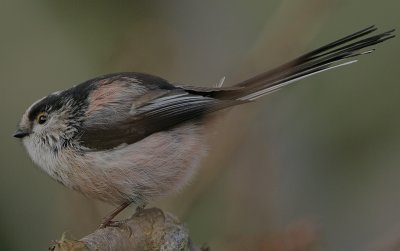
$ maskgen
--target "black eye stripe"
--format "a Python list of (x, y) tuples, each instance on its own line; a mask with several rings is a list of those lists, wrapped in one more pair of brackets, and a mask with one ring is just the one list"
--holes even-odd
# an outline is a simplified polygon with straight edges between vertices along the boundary
[(90, 92), (91, 91), (96, 88), (96, 79), (87, 81), (72, 88), (55, 94), (51, 94), (40, 101), (33, 106), (30, 110), (28, 114), (28, 119), (33, 122), (41, 112), (45, 112), (49, 114), (54, 111), (56, 111), (60, 109), (67, 104), (68, 100), (78, 104), (84, 104)]
[(60, 109), (60, 108), (62, 105), (61, 100), (55, 95), (50, 95), (38, 103), (33, 106), (30, 111), (28, 115), (29, 120), (32, 121), (38, 117), (40, 113), (47, 112), (45, 113), (49, 113), (51, 111)]

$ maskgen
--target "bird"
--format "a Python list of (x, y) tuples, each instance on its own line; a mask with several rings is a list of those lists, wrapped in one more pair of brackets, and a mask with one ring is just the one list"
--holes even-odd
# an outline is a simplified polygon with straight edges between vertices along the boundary
[(218, 111), (249, 103), (302, 79), (329, 70), (356, 62), (356, 57), (373, 52), (369, 47), (385, 41), (394, 37), (394, 29), (376, 34), (377, 27), (370, 26), (304, 54), (284, 64), (231, 86), (200, 87), (196, 86), (175, 84), (159, 77), (148, 74), (135, 72), (120, 72), (97, 77), (62, 91), (52, 93), (34, 102), (24, 113), (13, 136), (20, 139), (34, 163), (59, 183), (88, 197), (118, 206), (104, 218), (100, 227), (113, 226), (115, 216), (131, 204), (137, 205), (138, 210), (158, 198), (172, 194), (184, 187), (195, 174), (201, 160), (206, 154), (208, 145), (205, 139), (207, 119)]

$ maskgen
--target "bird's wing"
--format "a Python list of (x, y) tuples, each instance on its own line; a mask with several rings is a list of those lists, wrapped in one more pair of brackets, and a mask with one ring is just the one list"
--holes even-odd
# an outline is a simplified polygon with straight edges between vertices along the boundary
[(231, 87), (211, 88), (203, 87), (175, 86), (160, 78), (150, 75), (135, 73), (120, 73), (99, 78), (89, 82), (97, 82), (96, 88), (89, 97), (89, 104), (81, 132), (81, 144), (90, 148), (103, 150), (112, 148), (124, 143), (130, 144), (142, 139), (155, 132), (166, 130), (181, 123), (198, 118), (205, 114), (231, 106), (255, 100), (263, 96), (306, 77), (355, 62), (349, 59), (372, 52), (374, 50), (365, 48), (383, 42), (394, 37), (392, 30), (375, 35), (368, 35), (376, 31), (375, 27), (371, 26), (305, 54), (283, 65), (248, 79)]
[(161, 81), (157, 88), (155, 81), (151, 87), (139, 81), (134, 76), (131, 78), (114, 78), (112, 82), (100, 85), (89, 98), (90, 104), (86, 112), (86, 118), (81, 127), (79, 138), (80, 144), (90, 149), (97, 150), (105, 150), (114, 148), (122, 144), (132, 144), (156, 132), (169, 129), (181, 123), (191, 120), (197, 119), (208, 113), (238, 104), (243, 103), (243, 101), (231, 100), (222, 100), (207, 96), (207, 92), (201, 92), (174, 86)]

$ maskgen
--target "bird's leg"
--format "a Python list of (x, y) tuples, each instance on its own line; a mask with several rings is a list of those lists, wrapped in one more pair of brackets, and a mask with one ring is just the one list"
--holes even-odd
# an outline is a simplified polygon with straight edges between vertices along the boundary
[(102, 222), (99, 227), (100, 228), (104, 228), (111, 225), (113, 223), (112, 220), (115, 216), (116, 216), (133, 202), (126, 202), (120, 205), (120, 206), (116, 208), (109, 214), (105, 217), (104, 217)]
[[(129, 232), (129, 236), (133, 235), (132, 234), (132, 230), (130, 226), (125, 223), (130, 219), (125, 219), (127, 220), (117, 221), (111, 221), (110, 219), (109, 223), (104, 227), (116, 227), (121, 228)], [(139, 216), (140, 213), (143, 212), (144, 208), (145, 208), (146, 204), (142, 204), (138, 206), (137, 207), (134, 215), (137, 216)], [(116, 210), (115, 210), (113, 211), (118, 211)]]

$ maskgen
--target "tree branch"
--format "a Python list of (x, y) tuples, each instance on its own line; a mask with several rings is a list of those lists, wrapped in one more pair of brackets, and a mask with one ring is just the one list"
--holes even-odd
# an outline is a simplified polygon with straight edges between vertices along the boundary
[(150, 251), (155, 250), (171, 251), (175, 250), (184, 251), (204, 251), (208, 248), (200, 248), (196, 246), (191, 242), (188, 231), (175, 217), (170, 214), (164, 212), (157, 208), (150, 208), (135, 214), (120, 227), (109, 227), (102, 229), (98, 229), (94, 232), (86, 236), (79, 240), (69, 240), (62, 238), (49, 248), (50, 251), (98, 251), (102, 250), (111, 251), (124, 251), (133, 250), (137, 251), (144, 250)]

